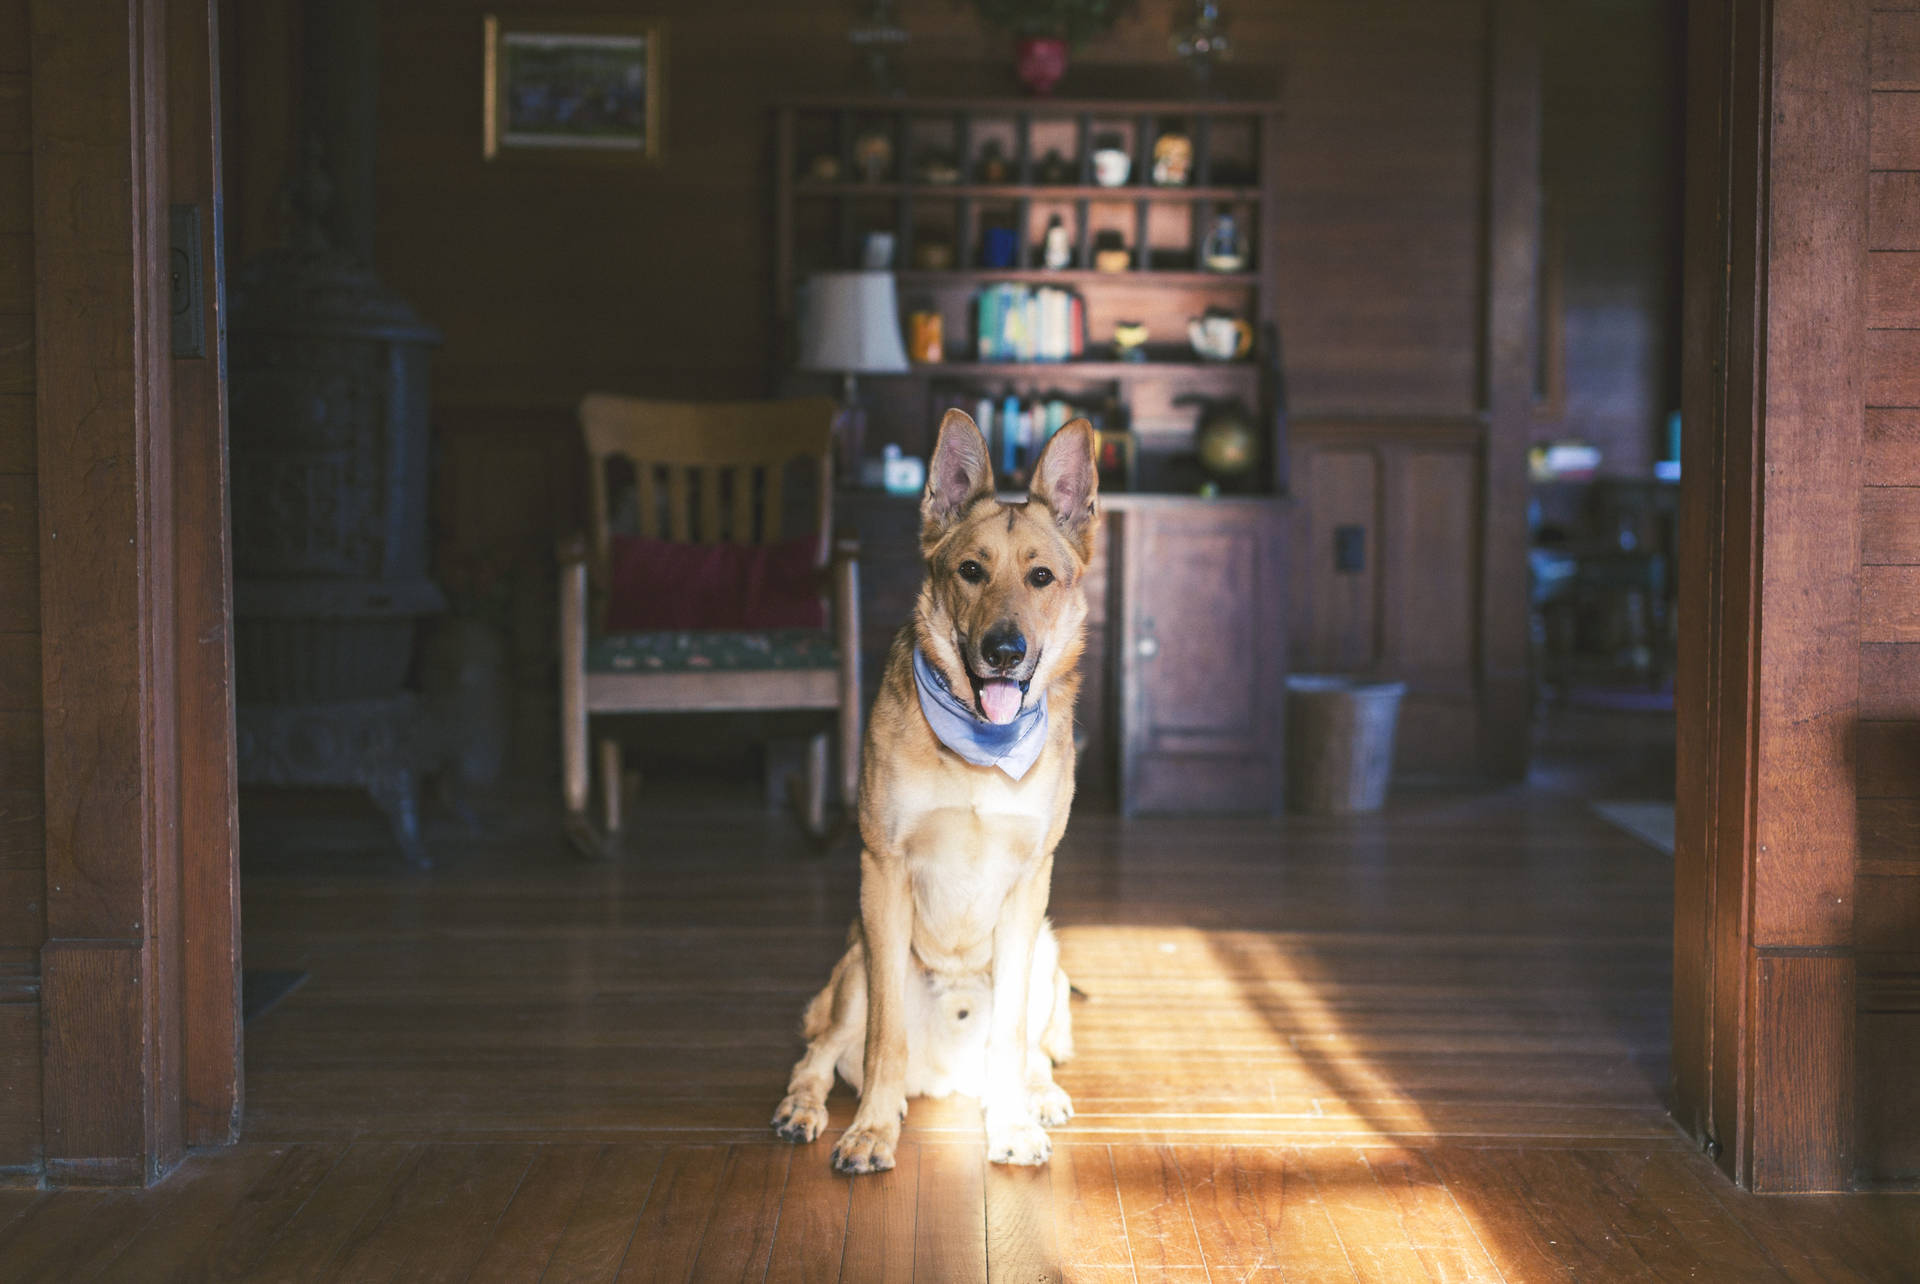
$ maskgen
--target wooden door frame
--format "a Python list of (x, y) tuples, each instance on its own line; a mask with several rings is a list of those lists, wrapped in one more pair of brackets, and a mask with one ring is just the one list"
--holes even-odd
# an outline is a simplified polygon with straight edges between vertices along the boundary
[(1858, 565), (1865, 338), (1848, 324), (1864, 317), (1867, 124), (1866, 0), (1694, 0), (1689, 4), (1682, 470), (1674, 956), (1673, 1085), (1676, 1119), (1732, 1178), (1755, 1191), (1846, 1190), (1853, 1180), (1853, 870), (1856, 836), (1853, 742), (1858, 713)]
[[(46, 939), (41, 955), (44, 1168), (60, 1184), (144, 1184), (162, 1177), (189, 1145), (227, 1143), (238, 1133), (240, 1074), (231, 658), (224, 432), (214, 0), (34, 0), (31, 9), (37, 433), (45, 745)], [(208, 356), (175, 359), (171, 345), (169, 203), (199, 206)]]

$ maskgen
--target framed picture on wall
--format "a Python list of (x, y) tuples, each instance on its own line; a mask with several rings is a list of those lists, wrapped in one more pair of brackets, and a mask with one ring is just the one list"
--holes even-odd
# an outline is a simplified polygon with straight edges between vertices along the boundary
[(541, 155), (655, 162), (661, 158), (663, 138), (665, 28), (660, 21), (609, 19), (520, 19), (490, 14), (485, 18), (484, 155), (490, 160), (510, 155)]

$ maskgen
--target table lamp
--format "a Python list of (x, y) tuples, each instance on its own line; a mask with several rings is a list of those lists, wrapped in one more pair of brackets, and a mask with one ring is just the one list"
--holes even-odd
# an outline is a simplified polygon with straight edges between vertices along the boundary
[(894, 277), (886, 271), (834, 271), (814, 274), (808, 279), (800, 327), (798, 368), (807, 371), (837, 373), (843, 376), (842, 400), (833, 425), (839, 473), (845, 484), (857, 484), (866, 424), (865, 410), (858, 400), (857, 375), (903, 373), (910, 368), (901, 335)]

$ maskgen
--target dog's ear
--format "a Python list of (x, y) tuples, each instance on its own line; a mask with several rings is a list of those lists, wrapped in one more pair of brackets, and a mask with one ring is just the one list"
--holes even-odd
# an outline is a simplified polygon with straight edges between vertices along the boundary
[(1088, 419), (1076, 418), (1059, 429), (1046, 444), (1035, 466), (1028, 499), (1042, 502), (1051, 512), (1055, 523), (1085, 561), (1091, 559), (1097, 512), (1097, 474), (1094, 431)]
[(930, 464), (921, 508), (923, 522), (922, 543), (933, 544), (980, 496), (992, 496), (994, 487), (987, 443), (974, 421), (960, 409), (949, 409), (944, 415)]

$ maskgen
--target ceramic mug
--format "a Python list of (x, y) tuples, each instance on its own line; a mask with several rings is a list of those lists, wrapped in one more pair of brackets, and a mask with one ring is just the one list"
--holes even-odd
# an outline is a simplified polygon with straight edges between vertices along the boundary
[(1130, 175), (1131, 159), (1127, 152), (1118, 148), (1103, 148), (1094, 151), (1092, 157), (1094, 178), (1097, 184), (1104, 187), (1119, 187), (1126, 184)]

